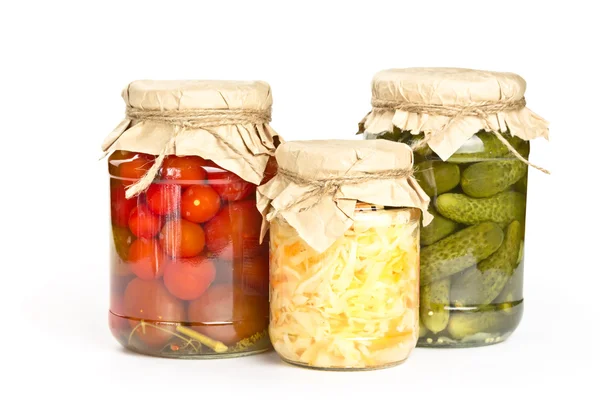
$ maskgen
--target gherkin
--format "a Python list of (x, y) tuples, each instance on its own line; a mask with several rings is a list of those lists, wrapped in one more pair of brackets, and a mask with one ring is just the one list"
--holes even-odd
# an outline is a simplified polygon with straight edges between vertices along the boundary
[(432, 333), (437, 333), (445, 329), (448, 323), (449, 315), (450, 278), (446, 278), (431, 283), (427, 285), (422, 286), (420, 292), (421, 296), (420, 311), (420, 316), (423, 323)]
[(527, 169), (527, 165), (519, 160), (504, 160), (502, 161), (497, 161), (479, 162), (468, 167), (463, 173), (460, 180), (461, 186), (465, 194), (475, 198), (490, 197), (505, 190), (525, 176)]
[(502, 229), (494, 222), (485, 222), (478, 225), (471, 226), (457, 232), (431, 245), (421, 249), (421, 283), (425, 284), (447, 277), (463, 270), (488, 257), (500, 247), (504, 236)]
[(500, 248), (489, 257), (482, 261), (475, 267), (469, 269), (454, 277), (452, 282), (451, 301), (454, 306), (460, 307), (486, 305), (491, 303), (501, 292), (517, 266), (521, 240), (521, 224), (517, 221), (513, 221), (507, 228), (504, 236), (504, 240)]
[(430, 245), (446, 237), (459, 229), (461, 225), (440, 215), (434, 208), (430, 207), (428, 211), (432, 214), (434, 218), (429, 225), (421, 228), (420, 233), (420, 237), (421, 245)]
[(504, 227), (514, 220), (524, 222), (525, 216), (525, 196), (519, 192), (507, 191), (498, 194), (488, 198), (477, 199), (471, 198), (463, 194), (449, 193), (444, 194), (438, 197), (435, 202), (435, 206), (438, 212), (445, 217), (464, 224), (472, 225), (487, 221), (492, 221), (499, 224)]

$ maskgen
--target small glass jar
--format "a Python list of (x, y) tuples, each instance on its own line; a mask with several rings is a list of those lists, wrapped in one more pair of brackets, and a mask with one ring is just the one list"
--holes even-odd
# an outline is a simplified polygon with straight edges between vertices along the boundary
[[(197, 156), (167, 156), (156, 179), (144, 193), (130, 199), (125, 198), (125, 188), (137, 180), (153, 163), (155, 156), (125, 151), (116, 151), (109, 158), (111, 206), (111, 299), (109, 321), (112, 333), (123, 346), (144, 354), (181, 358), (238, 356), (264, 351), (270, 348), (267, 332), (268, 318), (268, 242), (258, 244), (262, 218), (256, 208), (255, 185)], [(272, 175), (266, 174), (265, 181)]]
[(270, 223), (270, 317), (269, 334), (275, 350), (287, 362), (302, 366), (328, 370), (373, 369), (388, 367), (402, 363), (416, 346), (418, 332), (419, 272), (419, 225), (421, 210), (414, 208), (386, 208), (358, 202), (352, 226), (322, 254), (312, 249), (284, 219), (278, 216)]

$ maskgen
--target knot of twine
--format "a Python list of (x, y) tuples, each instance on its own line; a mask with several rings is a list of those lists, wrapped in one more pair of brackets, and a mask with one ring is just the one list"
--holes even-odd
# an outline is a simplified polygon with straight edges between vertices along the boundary
[[(128, 199), (137, 195), (147, 189), (153, 181), (170, 149), (174, 147), (178, 134), (187, 129), (203, 129), (218, 140), (241, 159), (246, 159), (246, 155), (211, 128), (228, 125), (242, 125), (246, 124), (259, 125), (270, 123), (271, 117), (271, 109), (262, 110), (254, 109), (200, 109), (178, 110), (144, 110), (132, 107), (128, 107), (126, 111), (126, 117), (137, 122), (150, 121), (164, 123), (175, 127), (174, 133), (158, 155), (150, 169), (135, 183), (127, 187), (125, 195)], [(250, 162), (249, 166), (257, 175), (261, 175)]]
[(412, 175), (413, 171), (411, 168), (407, 169), (395, 169), (383, 170), (372, 172), (362, 172), (340, 177), (332, 173), (331, 177), (322, 179), (308, 178), (279, 166), (277, 173), (280, 176), (297, 185), (309, 187), (310, 189), (287, 205), (283, 209), (279, 209), (278, 212), (287, 211), (309, 199), (314, 198), (314, 202), (309, 206), (299, 211), (305, 211), (313, 207), (320, 202), (323, 197), (329, 195), (334, 195), (342, 185), (356, 185), (377, 180), (389, 180), (406, 178)]
[(459, 118), (467, 116), (474, 116), (480, 118), (485, 124), (486, 130), (494, 134), (508, 149), (516, 158), (528, 165), (549, 175), (549, 171), (528, 161), (506, 140), (500, 131), (493, 128), (488, 121), (488, 116), (504, 111), (509, 111), (520, 110), (526, 106), (526, 102), (525, 98), (513, 101), (481, 102), (481, 103), (462, 105), (444, 105), (413, 103), (401, 101), (392, 101), (373, 98), (372, 103), (373, 110), (385, 111), (398, 110), (414, 113), (448, 117), (449, 119), (441, 129), (432, 133), (426, 132), (423, 139), (411, 145), (413, 150), (419, 149), (427, 145), (435, 136), (440, 135), (447, 130), (449, 126)]

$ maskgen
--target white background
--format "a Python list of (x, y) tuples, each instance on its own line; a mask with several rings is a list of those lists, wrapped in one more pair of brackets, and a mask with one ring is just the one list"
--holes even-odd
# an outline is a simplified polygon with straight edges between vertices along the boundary
[[(2, 192), (1, 327), (2, 392), (14, 398), (60, 395), (64, 398), (205, 398), (210, 395), (248, 399), (363, 398), (505, 399), (554, 394), (598, 399), (597, 379), (599, 368), (599, 275), (598, 161), (600, 154), (599, 110), (598, 13), (584, 2), (472, 1), (395, 1), (329, 2), (325, 1), (233, 2), (211, 0), (207, 2), (152, 1), (4, 2), (0, 9), (0, 89)], [(273, 127), (288, 139), (349, 138), (370, 106), (370, 79), (375, 72), (388, 67), (450, 66), (517, 72), (528, 81), (527, 106), (551, 122), (551, 142), (534, 141), (531, 160), (552, 170), (551, 176), (530, 170), (527, 224), (525, 284), (526, 311), (520, 327), (508, 342), (492, 347), (461, 350), (418, 350), (400, 367), (372, 372), (336, 373), (307, 370), (284, 365), (274, 353), (239, 359), (212, 361), (180, 361), (144, 357), (123, 351), (107, 328), (108, 284), (108, 186), (105, 161), (98, 161), (101, 141), (123, 117), (124, 107), (119, 91), (132, 79), (258, 79), (269, 81), (274, 94)]]

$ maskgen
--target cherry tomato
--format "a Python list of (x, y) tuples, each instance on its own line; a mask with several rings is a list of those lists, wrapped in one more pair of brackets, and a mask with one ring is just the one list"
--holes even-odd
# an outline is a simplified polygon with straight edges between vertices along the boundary
[(187, 220), (197, 223), (206, 222), (216, 215), (220, 207), (220, 198), (216, 191), (207, 185), (192, 185), (187, 188), (182, 195), (181, 204), (181, 216)]
[(161, 217), (152, 213), (147, 206), (140, 204), (131, 211), (128, 224), (131, 231), (136, 237), (150, 238), (154, 237), (160, 231), (163, 222)]
[(253, 293), (268, 296), (269, 272), (269, 263), (268, 252), (265, 252), (259, 256), (236, 259), (233, 263), (233, 277), (235, 281), (245, 293)]
[(171, 294), (182, 300), (193, 300), (201, 296), (214, 280), (216, 272), (215, 267), (211, 260), (202, 256), (196, 256), (198, 257), (171, 260), (165, 267), (163, 282)]
[(256, 185), (245, 181), (234, 173), (227, 171), (217, 171), (209, 173), (208, 182), (224, 201), (238, 201), (244, 199), (255, 193)]
[(183, 303), (170, 294), (160, 280), (147, 281), (137, 278), (129, 283), (124, 293), (123, 303), (125, 315), (130, 318), (130, 326), (135, 327), (139, 324), (140, 320), (150, 323), (160, 323), (161, 330), (157, 329), (153, 326), (137, 327), (135, 333), (138, 338), (148, 345), (157, 347), (163, 345), (170, 339), (175, 328), (174, 323), (178, 323), (183, 321), (185, 317), (185, 309)]
[(126, 199), (125, 194), (125, 188), (121, 185), (110, 187), (111, 215), (111, 220), (113, 225), (127, 227), (130, 215), (132, 210), (136, 205), (136, 198)]
[(157, 241), (153, 239), (139, 238), (133, 242), (130, 248), (128, 261), (134, 274), (141, 279), (148, 280), (157, 279), (163, 275), (165, 260), (165, 256)]
[(131, 152), (123, 150), (115, 150), (108, 158), (108, 166), (109, 174), (115, 176), (119, 176), (119, 165), (125, 161), (131, 159), (135, 157), (136, 153)]
[(174, 219), (167, 222), (164, 226), (159, 236), (161, 245), (168, 256), (173, 257), (194, 257), (201, 253), (205, 245), (205, 235), (204, 231), (200, 225), (181, 219)]
[[(143, 177), (148, 170), (153, 164), (155, 157), (150, 155), (141, 153), (137, 153), (134, 157), (128, 160), (120, 162), (117, 175), (122, 178), (136, 181)], [(128, 184), (134, 183), (130, 181), (126, 183)]]
[(178, 156), (172, 155), (166, 157), (163, 162), (161, 172), (162, 179), (169, 180), (175, 180), (184, 187), (194, 184), (200, 184), (206, 177), (206, 172), (203, 166), (207, 165), (207, 161), (197, 156)]
[[(191, 302), (188, 308), (188, 320), (193, 323), (201, 323), (207, 325), (194, 325), (193, 329), (207, 336), (220, 341), (227, 345), (231, 345), (258, 332), (262, 332), (267, 328), (269, 312), (268, 307), (268, 300), (267, 296), (247, 295), (240, 287), (229, 284), (211, 286), (201, 297)], [(219, 323), (213, 326), (209, 323)]]
[(246, 201), (229, 203), (224, 206), (218, 214), (204, 225), (208, 250), (214, 254), (226, 260), (230, 260), (234, 258), (249, 257), (258, 254), (260, 230), (262, 221), (262, 217), (256, 208), (256, 204), (254, 200), (248, 200)]
[(154, 213), (160, 215), (168, 215), (179, 209), (181, 197), (181, 188), (179, 185), (169, 184), (151, 184), (146, 193), (146, 203), (149, 209)]

